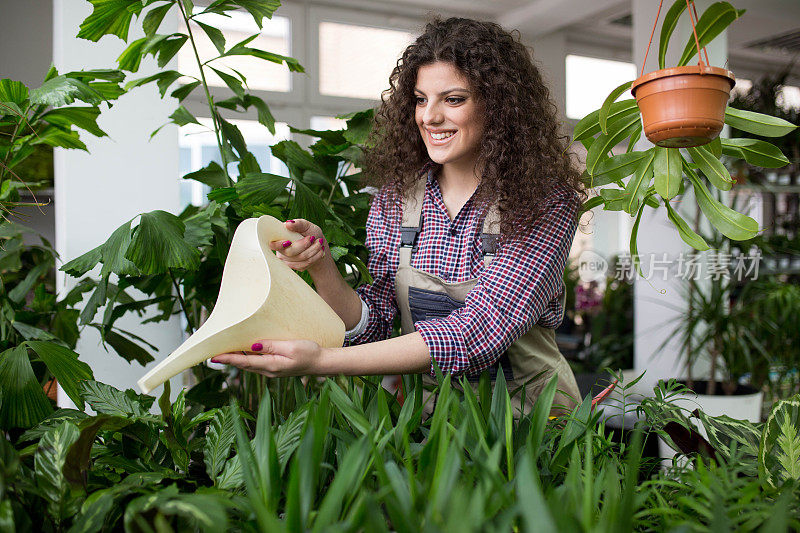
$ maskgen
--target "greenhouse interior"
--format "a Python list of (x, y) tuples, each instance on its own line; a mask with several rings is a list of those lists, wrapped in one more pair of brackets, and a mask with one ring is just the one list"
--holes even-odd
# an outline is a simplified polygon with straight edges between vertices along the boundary
[(1, 0), (0, 5), (0, 457), (0, 531), (88, 532), (255, 531), (621, 531), (800, 531), (800, 3), (796, 0), (135, 0)]

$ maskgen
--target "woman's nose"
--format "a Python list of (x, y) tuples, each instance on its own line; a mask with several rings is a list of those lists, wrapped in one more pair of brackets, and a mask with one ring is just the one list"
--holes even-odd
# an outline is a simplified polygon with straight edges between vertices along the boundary
[(439, 105), (435, 103), (429, 103), (426, 107), (423, 116), (423, 120), (425, 124), (437, 124), (443, 122), (443, 114)]

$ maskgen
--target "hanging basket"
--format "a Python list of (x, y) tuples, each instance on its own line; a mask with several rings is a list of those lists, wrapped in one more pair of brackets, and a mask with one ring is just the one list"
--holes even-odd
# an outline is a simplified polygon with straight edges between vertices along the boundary
[[(698, 64), (663, 69), (644, 74), (644, 68), (659, 15), (657, 14), (646, 52), (640, 77), (632, 83), (631, 90), (641, 113), (644, 133), (648, 140), (658, 146), (672, 148), (699, 146), (710, 142), (717, 138), (724, 125), (725, 111), (731, 90), (735, 84), (735, 78), (732, 72), (723, 68), (710, 66), (706, 49), (700, 47), (695, 25), (696, 12), (693, 0), (687, 0), (687, 7), (697, 48)], [(658, 14), (662, 10), (660, 1)], [(705, 52), (705, 63), (702, 59)]]
[(644, 132), (650, 142), (662, 147), (677, 148), (703, 145), (715, 139), (724, 127), (725, 110), (735, 79), (733, 73), (725, 69), (699, 64), (658, 70), (642, 76), (633, 82), (631, 91), (641, 112)]

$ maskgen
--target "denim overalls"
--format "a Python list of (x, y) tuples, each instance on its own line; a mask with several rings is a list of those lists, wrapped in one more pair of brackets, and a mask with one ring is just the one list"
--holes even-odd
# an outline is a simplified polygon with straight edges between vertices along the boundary
[[(417, 238), (422, 228), (422, 207), (427, 179), (424, 174), (415, 184), (409, 196), (404, 199), (398, 269), (395, 282), (396, 298), (401, 320), (401, 334), (407, 334), (414, 331), (416, 321), (447, 316), (456, 309), (463, 307), (467, 293), (477, 284), (477, 278), (455, 283), (447, 282), (437, 276), (410, 266), (412, 253), (416, 248)], [(558, 372), (558, 388), (553, 406), (562, 405), (571, 410), (580, 396), (576, 382), (568, 363), (558, 349), (555, 339), (555, 330), (534, 324), (530, 330), (509, 346), (497, 362), (488, 369), (493, 388), (498, 369), (502, 367), (509, 393), (538, 374), (543, 373), (525, 387), (524, 414), (530, 413), (536, 399), (554, 372)], [(485, 267), (492, 260), (499, 231), (499, 215), (493, 207), (484, 220), (481, 237)], [(511, 401), (514, 417), (518, 418), (522, 404), (520, 391)], [(437, 382), (426, 373), (422, 377), (424, 385), (435, 386)], [(477, 393), (479, 375), (467, 377), (470, 383)], [(422, 416), (430, 416), (435, 402), (429, 402)], [(561, 300), (563, 310), (566, 294), (562, 291)], [(424, 392), (423, 401), (427, 401), (430, 393)], [(456, 388), (460, 388), (455, 378), (452, 382)], [(563, 412), (554, 408), (554, 414)]]

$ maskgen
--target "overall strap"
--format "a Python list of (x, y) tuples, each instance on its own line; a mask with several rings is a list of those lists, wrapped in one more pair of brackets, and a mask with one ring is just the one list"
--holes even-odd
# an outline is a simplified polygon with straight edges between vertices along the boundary
[(497, 241), (499, 237), (500, 229), (500, 217), (496, 203), (490, 207), (483, 224), (481, 236), (481, 242), (484, 260), (484, 266), (487, 267), (496, 254)]
[(410, 266), (412, 251), (416, 251), (418, 236), (422, 227), (422, 208), (427, 182), (427, 175), (423, 175), (416, 180), (408, 196), (402, 199), (402, 206), (401, 241), (399, 253), (399, 265)]
[[(399, 252), (399, 265), (410, 266), (412, 254), (418, 248), (418, 237), (423, 224), (422, 207), (428, 179), (426, 175), (417, 179), (408, 195), (403, 198), (402, 205), (401, 242)], [(489, 264), (496, 254), (496, 248), (499, 235), (500, 217), (495, 203), (490, 208), (484, 220), (481, 236), (481, 244), (485, 267)]]

